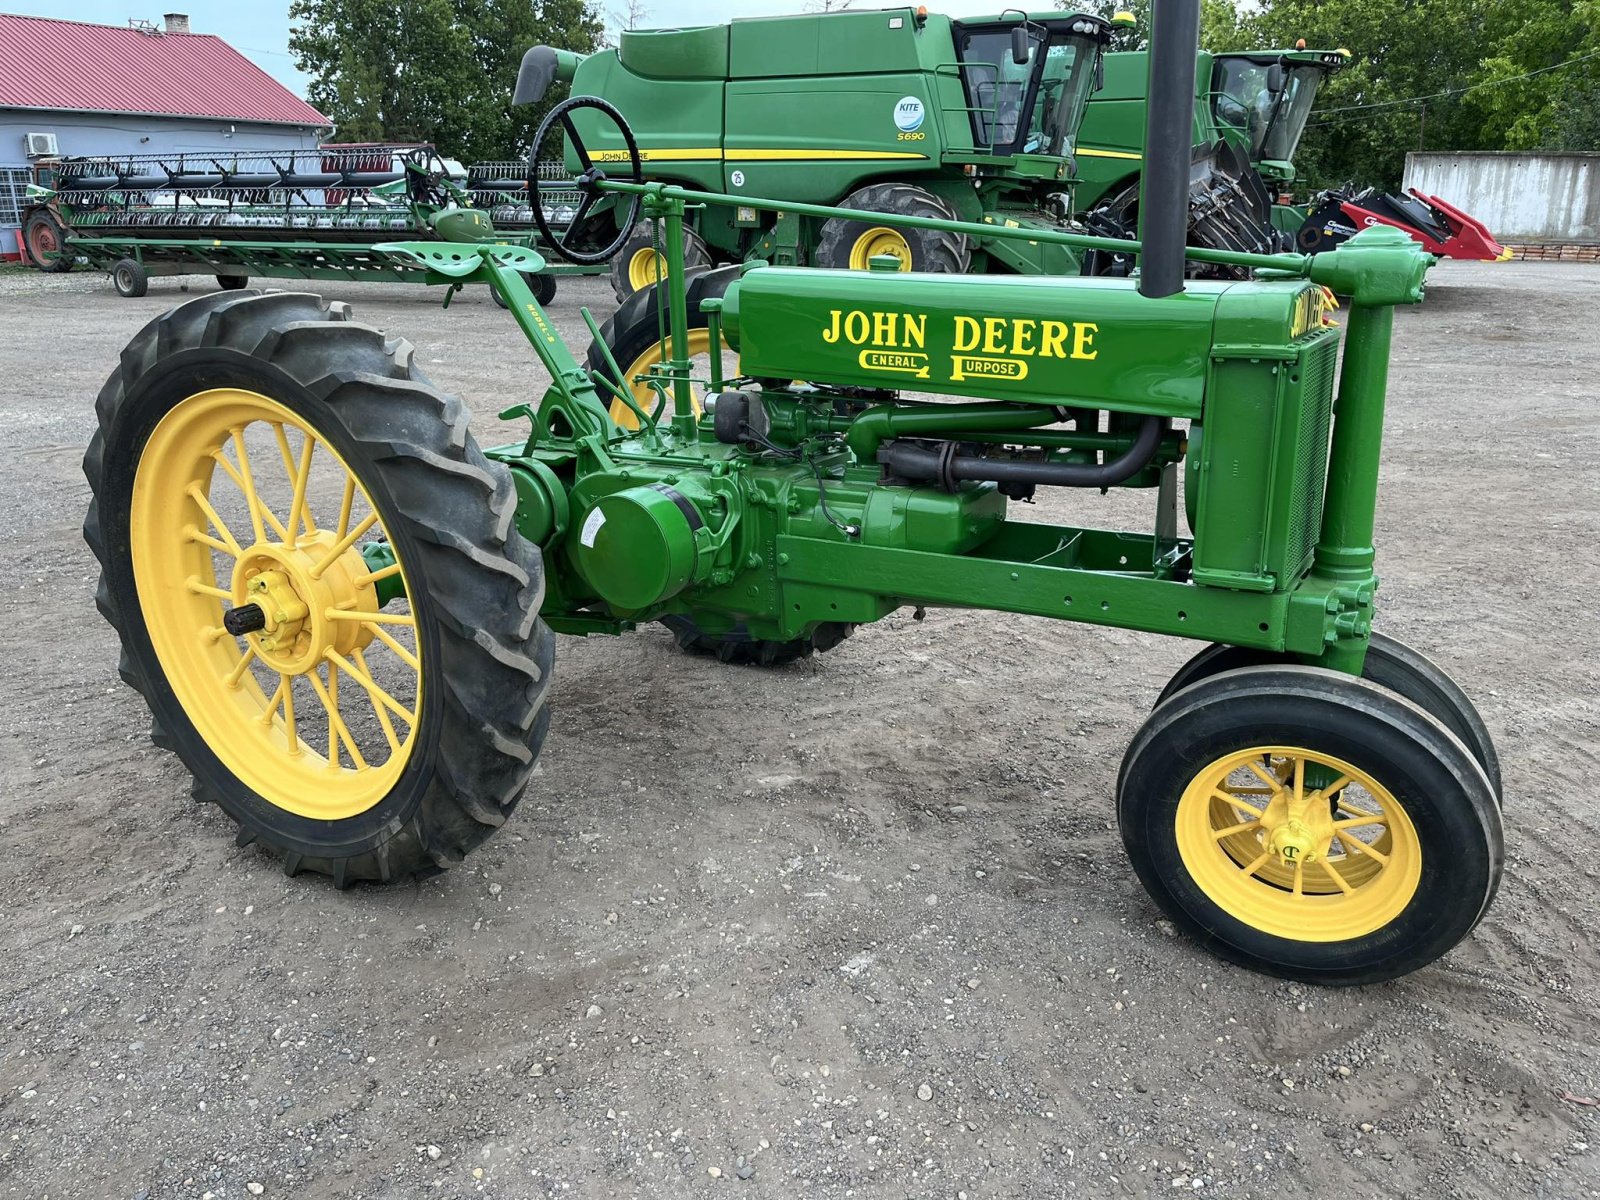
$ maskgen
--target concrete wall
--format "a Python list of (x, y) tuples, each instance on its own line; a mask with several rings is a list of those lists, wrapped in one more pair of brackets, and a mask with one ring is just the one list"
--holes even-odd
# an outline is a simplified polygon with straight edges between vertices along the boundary
[[(0, 168), (26, 168), (30, 164), (25, 152), (25, 133), (54, 133), (62, 156), (88, 156), (208, 150), (311, 149), (319, 145), (321, 131), (315, 128), (230, 122), (223, 120), (58, 112), (0, 108)], [(18, 254), (16, 223), (0, 196), (0, 257), (13, 258)]]
[(1484, 222), (1501, 243), (1600, 241), (1600, 153), (1484, 152), (1412, 152), (1407, 155), (1404, 184), (1443, 199)]

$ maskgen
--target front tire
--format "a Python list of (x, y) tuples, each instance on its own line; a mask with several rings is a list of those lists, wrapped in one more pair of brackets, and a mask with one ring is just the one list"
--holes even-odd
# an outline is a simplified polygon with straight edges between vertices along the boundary
[[(873, 257), (887, 255), (900, 259), (900, 271), (965, 274), (971, 263), (971, 246), (964, 234), (926, 229), (884, 225), (835, 217), (824, 222), (810, 260), (813, 267), (867, 270)], [(918, 186), (902, 183), (881, 183), (859, 188), (840, 201), (841, 208), (953, 221), (959, 218), (946, 200)]]
[(148, 702), (155, 744), (176, 752), (194, 776), (196, 797), (216, 803), (239, 824), (239, 845), (258, 843), (282, 859), (285, 870), (328, 873), (338, 885), (430, 873), (455, 863), (503, 823), (519, 798), (545, 736), (553, 637), (537, 616), (544, 592), (541, 556), (514, 530), (515, 489), (506, 471), (477, 451), (460, 400), (437, 392), (413, 366), (411, 345), (349, 321), (347, 308), (304, 294), (246, 292), (208, 294), (163, 315), (134, 337), (97, 400), (99, 427), (83, 463), (93, 496), (83, 532), (102, 569), (96, 602), (122, 641), (121, 674)]
[[(1370, 638), (1360, 677), (1393, 692), (1426, 710), (1461, 740), (1483, 768), (1499, 801), (1503, 801), (1502, 773), (1498, 755), (1485, 722), (1466, 694), (1444, 670), (1417, 650), (1375, 631)], [(1156, 708), (1190, 685), (1219, 674), (1244, 667), (1287, 663), (1290, 659), (1271, 652), (1218, 643), (1199, 651), (1176, 672), (1156, 700)]]
[(1160, 907), (1211, 951), (1254, 970), (1307, 982), (1349, 986), (1396, 978), (1432, 962), (1462, 940), (1481, 918), (1497, 888), (1505, 856), (1499, 812), (1487, 777), (1462, 744), (1429, 714), (1378, 686), (1329, 671), (1297, 665), (1238, 669), (1197, 682), (1154, 710), (1125, 756), (1117, 798), (1118, 823), (1134, 870)]

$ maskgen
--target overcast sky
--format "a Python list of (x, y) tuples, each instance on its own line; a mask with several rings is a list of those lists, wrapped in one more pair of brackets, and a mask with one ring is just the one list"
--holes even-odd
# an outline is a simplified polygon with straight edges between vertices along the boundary
[[(193, 32), (217, 34), (302, 97), (307, 80), (295, 67), (287, 48), (289, 26), (286, 0), (115, 0), (0, 0), (0, 11), (118, 25), (137, 17), (159, 24), (163, 12), (174, 9), (188, 13)], [(804, 11), (807, 0), (645, 0), (646, 19), (642, 27), (665, 27), (719, 22), (737, 16), (772, 15)], [(955, 16), (998, 12), (1006, 7), (1005, 0), (949, 0), (928, 7)], [(609, 13), (626, 11), (626, 0), (602, 0), (601, 8)], [(857, 7), (869, 9), (890, 6), (882, 0), (857, 0)], [(1039, 10), (1047, 6), (1043, 0), (1029, 6)]]

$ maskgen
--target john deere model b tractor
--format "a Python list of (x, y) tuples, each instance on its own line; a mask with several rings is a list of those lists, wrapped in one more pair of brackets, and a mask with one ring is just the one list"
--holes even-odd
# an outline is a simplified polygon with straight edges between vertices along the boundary
[[(1295, 177), (1293, 158), (1323, 78), (1347, 65), (1349, 52), (1299, 49), (1198, 54), (1190, 190), (1190, 243), (1194, 246), (1265, 251), (1291, 248), (1301, 217), (1274, 202)], [(1104, 86), (1091, 95), (1080, 132), (1075, 200), (1092, 231), (1130, 237), (1137, 225), (1147, 106), (1148, 54), (1139, 51), (1109, 53), (1104, 60)], [(1128, 269), (1131, 257), (1092, 256), (1089, 270)], [(1194, 264), (1202, 274), (1216, 269)]]
[[(566, 348), (525, 281), (540, 257), (528, 247), (417, 242), (394, 244), (443, 281), (497, 288), (551, 379), (541, 395), (497, 397), (494, 407), (528, 428), (513, 444), (480, 450), (461, 401), (427, 382), (408, 343), (352, 321), (348, 309), (305, 294), (244, 291), (200, 297), (155, 320), (130, 343), (98, 399), (99, 429), (84, 460), (94, 497), (84, 531), (103, 568), (98, 603), (123, 640), (122, 675), (150, 704), (156, 742), (181, 756), (198, 789), (288, 870), (383, 882), (452, 866), (510, 818), (544, 743), (557, 634), (611, 636), (660, 621), (687, 647), (730, 661), (773, 664), (816, 652), (905, 605), (966, 606), (1187, 637), (1205, 644), (1164, 690), (1115, 774), (1116, 813), (1132, 868), (1163, 911), (1214, 952), (1261, 971), (1332, 984), (1388, 979), (1434, 960), (1471, 932), (1492, 899), (1502, 870), (1499, 767), (1485, 725), (1457, 685), (1418, 653), (1374, 631), (1374, 520), (1393, 308), (1420, 301), (1428, 256), (1398, 230), (1374, 229), (1316, 257), (1184, 249), (1198, 3), (1157, 3), (1140, 243), (786, 202), (643, 181), (644, 155), (613, 106), (584, 96), (559, 104), (546, 126), (567, 128), (585, 207), (620, 202), (619, 252), (639, 215), (660, 222), (668, 279), (629, 320), (615, 319), (582, 361)], [(686, 213), (699, 204), (977, 239), (1010, 237), (1138, 255), (1138, 279), (939, 275), (788, 267), (689, 268)], [(1085, 509), (1111, 487), (1139, 489), (1149, 517), (1136, 531), (1010, 519), (1010, 505), (1054, 488)], [(1256, 280), (1184, 282), (1184, 259), (1254, 268)], [(603, 161), (580, 130), (603, 118), (616, 124)], [(1350, 297), (1343, 338), (1324, 313), (1328, 288)], [(577, 240), (584, 212), (552, 246)], [(1062, 676), (1074, 671), (1063, 624)]]
[[(1114, 24), (1086, 14), (1007, 15), (959, 20), (905, 7), (748, 19), (688, 29), (623, 32), (619, 48), (587, 57), (539, 46), (525, 58), (516, 99), (532, 103), (556, 80), (570, 81), (574, 92), (606, 99), (626, 116), (648, 178), (704, 193), (690, 212), (684, 253), (687, 267), (760, 259), (775, 264), (864, 269), (873, 256), (890, 255), (908, 272), (1077, 274), (1080, 266), (1072, 246), (951, 228), (952, 221), (1060, 231), (1069, 212), (1075, 136)], [(613, 262), (613, 282), (620, 299), (659, 281), (662, 255), (659, 225), (634, 227)], [(742, 202), (748, 196), (945, 221), (940, 227), (818, 216)], [(625, 162), (628, 152), (614, 128), (590, 112), (571, 116), (598, 162)], [(586, 237), (611, 242), (627, 209), (613, 197), (590, 210)]]

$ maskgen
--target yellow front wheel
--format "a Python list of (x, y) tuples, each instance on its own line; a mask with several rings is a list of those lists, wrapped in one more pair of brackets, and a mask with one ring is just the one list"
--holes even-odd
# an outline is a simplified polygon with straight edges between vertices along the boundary
[(1124, 761), (1118, 795), (1119, 825), (1134, 868), (1154, 899), (1211, 950), (1254, 969), (1311, 983), (1358, 984), (1393, 978), (1431, 962), (1464, 938), (1481, 918), (1498, 886), (1504, 854), (1497, 800), (1481, 765), (1441, 721), (1384, 687), (1325, 670), (1295, 666), (1262, 666), (1224, 672), (1192, 683), (1159, 706), (1133, 742)]
[(324, 871), (341, 884), (430, 872), (455, 861), (502, 823), (518, 797), (544, 736), (552, 637), (537, 619), (543, 580), (538, 551), (515, 534), (513, 482), (467, 437), (460, 402), (437, 392), (411, 367), (410, 346), (348, 321), (345, 309), (307, 296), (233, 291), (200, 298), (157, 319), (133, 340), (100, 398), (100, 427), (84, 463), (94, 496), (84, 532), (102, 567), (99, 604), (124, 641), (123, 675), (149, 702), (157, 743), (176, 752), (196, 777), (196, 795), (215, 801), (240, 824), (240, 844), (258, 843), (280, 856), (288, 871)]

